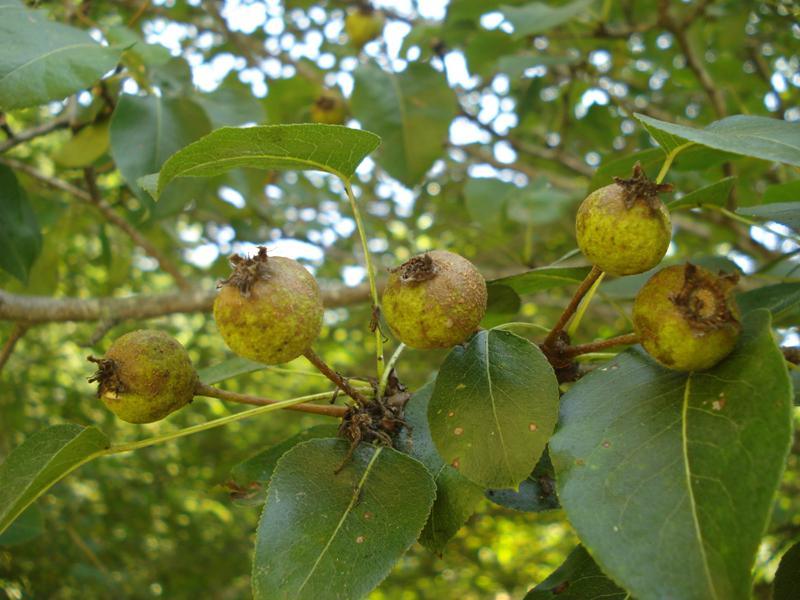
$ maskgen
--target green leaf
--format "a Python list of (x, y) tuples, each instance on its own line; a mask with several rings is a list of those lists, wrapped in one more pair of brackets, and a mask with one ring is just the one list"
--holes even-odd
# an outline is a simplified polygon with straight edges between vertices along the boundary
[(705, 129), (698, 129), (666, 122), (636, 113), (636, 117), (665, 151), (669, 152), (688, 141), (731, 153), (800, 166), (800, 124), (766, 117), (739, 115), (728, 117), (710, 124)]
[(31, 267), (42, 250), (42, 238), (36, 217), (31, 208), (24, 190), (18, 183), (14, 172), (4, 165), (0, 165), (0, 233), (0, 267), (26, 284)]
[(521, 295), (533, 293), (579, 283), (583, 280), (590, 271), (590, 267), (540, 267), (527, 272), (497, 279), (488, 282), (489, 286), (498, 285), (504, 285), (510, 287)]
[(531, 475), (519, 485), (519, 490), (509, 489), (489, 489), (484, 493), (488, 499), (497, 504), (514, 510), (526, 512), (540, 512), (555, 509), (560, 507), (556, 491), (556, 482), (554, 470), (547, 449), (545, 449)]
[(419, 538), (420, 543), (437, 554), (441, 554), (446, 545), (474, 512), (476, 505), (483, 495), (482, 488), (467, 479), (451, 466), (446, 464), (439, 455), (431, 437), (427, 419), (428, 408), (434, 385), (428, 384), (418, 390), (406, 404), (404, 418), (410, 429), (404, 428), (400, 436), (398, 448), (415, 458), (425, 465), (433, 476), (436, 484), (436, 497), (426, 524)]
[(428, 65), (420, 63), (411, 63), (405, 71), (397, 74), (387, 72), (373, 64), (362, 65), (354, 73), (355, 85), (351, 100), (351, 107), (353, 114), (365, 128), (376, 132), (383, 140), (383, 145), (376, 162), (392, 176), (408, 187), (418, 184), (436, 160), (444, 156), (451, 121), (456, 116), (457, 104), (454, 92), (448, 85), (444, 75)]
[(0, 546), (13, 546), (22, 544), (32, 540), (38, 537), (44, 533), (44, 519), (41, 511), (36, 504), (31, 504), (8, 528), (4, 533), (0, 534)]
[(380, 144), (380, 138), (369, 132), (336, 125), (306, 124), (237, 128), (226, 127), (217, 130), (172, 155), (164, 164), (158, 176), (156, 187), (148, 190), (157, 199), (167, 184), (177, 177), (206, 177), (218, 175), (235, 168), (242, 167), (265, 169), (284, 169), (324, 171), (349, 181), (362, 160)]
[(269, 368), (266, 365), (240, 357), (234, 357), (214, 365), (198, 370), (198, 377), (201, 382), (208, 384), (212, 384), (216, 383), (245, 374)]
[(565, 23), (581, 15), (585, 15), (593, 0), (576, 0), (560, 6), (536, 2), (529, 3), (521, 7), (503, 6), (502, 11), (506, 18), (513, 25), (515, 37), (524, 37), (541, 33)]
[(519, 187), (511, 183), (492, 178), (470, 178), (465, 185), (463, 191), (466, 208), (472, 220), (486, 228), (500, 226), (505, 210), (505, 205), (514, 194), (523, 193)]
[(787, 282), (770, 285), (740, 293), (736, 296), (737, 303), (742, 313), (746, 313), (761, 309), (767, 309), (773, 314), (773, 321), (778, 321), (788, 314), (793, 312), (800, 304), (800, 283)]
[(603, 573), (583, 546), (578, 545), (568, 556), (564, 562), (549, 576), (526, 595), (524, 600), (549, 600), (557, 595), (559, 600), (626, 600), (631, 597), (621, 589)]
[(62, 166), (70, 168), (78, 168), (91, 166), (97, 160), (106, 153), (109, 147), (109, 120), (89, 125), (82, 129), (59, 148), (53, 156), (54, 160)]
[(112, 116), (110, 129), (111, 153), (120, 172), (131, 189), (140, 197), (144, 197), (144, 192), (137, 182), (140, 177), (159, 170), (170, 155), (209, 131), (210, 124), (203, 109), (193, 102), (184, 98), (168, 98), (152, 96), (143, 97), (122, 95)]
[(38, 105), (53, 100), (59, 100), (90, 85), (117, 65), (122, 49), (100, 46), (84, 31), (50, 20), (47, 12), (28, 10), (19, 2), (6, 0), (0, 8), (2, 15), (0, 19), (0, 39), (4, 40), (0, 47), (0, 109), (8, 110)]
[(299, 123), (308, 120), (311, 107), (322, 92), (322, 88), (317, 84), (303, 77), (294, 77), (287, 79), (276, 79), (269, 82), (267, 97), (263, 100), (269, 122), (275, 124)]
[(416, 540), (426, 521), (435, 496), (435, 484), (427, 469), (417, 461), (390, 448), (360, 445), (345, 464), (349, 444), (346, 440), (316, 439), (297, 445), (279, 460), (269, 485), (267, 501), (258, 528), (252, 577), (255, 600), (336, 598), (341, 600), (360, 599), (381, 582), (393, 565)]
[(53, 426), (38, 432), (27, 438), (21, 445), (14, 449), (0, 466), (0, 534), (4, 531), (25, 509), (50, 487), (71, 472), (103, 452), (109, 445), (109, 440), (101, 431), (94, 427), (87, 427), (71, 424)]
[(750, 598), (751, 568), (766, 525), (792, 437), (791, 388), (782, 353), (777, 349), (766, 310), (747, 314), (742, 335), (735, 351), (711, 371), (688, 374), (670, 371), (657, 365), (639, 349), (629, 350), (577, 382), (562, 398), (559, 429), (549, 444), (558, 479), (559, 498), (573, 527), (603, 570), (639, 598), (675, 597), (684, 600), (742, 600)]
[(763, 198), (763, 203), (788, 202), (795, 202), (800, 201), (800, 180), (789, 182), (768, 187), (764, 193)]
[(481, 322), (481, 327), (489, 329), (508, 322), (514, 318), (519, 312), (521, 304), (521, 300), (518, 294), (509, 286), (497, 284), (487, 286), (488, 294), (486, 314)]
[(501, 57), (497, 62), (496, 70), (513, 79), (523, 77), (526, 70), (538, 66), (553, 66), (574, 64), (580, 61), (580, 56), (552, 56), (541, 54), (527, 54), (521, 53)]
[(793, 545), (782, 557), (777, 571), (775, 576), (773, 592), (773, 600), (796, 600), (798, 590), (800, 590), (800, 542)]
[(515, 487), (531, 473), (555, 425), (559, 398), (558, 385), (552, 368), (537, 346), (512, 333), (495, 329), (478, 332), (466, 346), (455, 347), (446, 358), (438, 374), (428, 412), (431, 435), (443, 460), (469, 479), (485, 487)]
[(263, 449), (244, 461), (234, 466), (231, 471), (231, 478), (237, 489), (245, 493), (246, 504), (262, 504), (266, 498), (266, 488), (272, 476), (278, 461), (284, 454), (297, 445), (310, 439), (325, 438), (335, 438), (338, 434), (338, 425), (319, 425), (307, 429), (273, 446)]
[(796, 230), (800, 231), (800, 202), (792, 201), (794, 202), (778, 202), (760, 205), (737, 208), (737, 214), (756, 218), (767, 221), (773, 221), (781, 223)]
[(265, 120), (265, 112), (261, 103), (252, 94), (249, 86), (239, 81), (238, 77), (235, 72), (226, 78), (220, 86), (211, 93), (198, 93), (192, 97), (206, 112), (214, 128), (225, 126), (235, 126), (250, 122), (259, 123)]
[(672, 210), (683, 207), (690, 207), (704, 205), (709, 205), (724, 206), (734, 186), (736, 177), (727, 177), (719, 181), (691, 192), (679, 199), (671, 201), (667, 205), (670, 210)]

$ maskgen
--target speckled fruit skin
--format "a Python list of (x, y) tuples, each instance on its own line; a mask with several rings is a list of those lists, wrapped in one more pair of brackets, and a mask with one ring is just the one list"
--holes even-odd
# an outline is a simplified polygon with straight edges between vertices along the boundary
[[(717, 364), (733, 350), (741, 330), (738, 309), (731, 293), (725, 293), (726, 307), (732, 318), (716, 326), (705, 329), (693, 327), (682, 309), (674, 300), (684, 287), (686, 264), (664, 268), (652, 276), (639, 292), (633, 306), (634, 329), (646, 351), (663, 366), (680, 371), (700, 371), (708, 369)], [(702, 278), (712, 282), (719, 282), (719, 277), (700, 267), (695, 267)]]
[(158, 421), (189, 403), (193, 398), (197, 376), (187, 352), (179, 342), (165, 333), (155, 330), (139, 330), (121, 336), (109, 348), (104, 358), (114, 361), (116, 373), (123, 390), (117, 392), (101, 382), (98, 394), (106, 406), (119, 418), (129, 423), (140, 424)]
[(577, 212), (576, 225), (578, 246), (591, 263), (609, 274), (620, 276), (641, 273), (657, 266), (667, 251), (671, 238), (671, 223), (669, 213), (665, 206), (656, 199), (656, 208), (643, 199), (636, 199), (630, 209), (625, 204), (625, 191), (622, 185), (615, 183), (594, 191), (583, 201)]
[(379, 36), (382, 32), (384, 24), (383, 19), (379, 14), (371, 11), (366, 12), (358, 9), (348, 14), (345, 21), (345, 30), (350, 41), (356, 48), (361, 49), (365, 44)]
[(252, 286), (249, 295), (244, 295), (235, 285), (223, 285), (214, 302), (213, 313), (218, 329), (228, 347), (239, 356), (269, 365), (280, 364), (293, 360), (305, 352), (319, 335), (322, 323), (323, 307), (321, 293), (314, 277), (297, 261), (282, 257), (269, 257), (266, 263), (267, 278), (256, 281)]
[(400, 271), (401, 267), (392, 271), (384, 292), (382, 304), (383, 313), (388, 324), (398, 339), (410, 347), (421, 349), (448, 348), (464, 341), (475, 332), (486, 311), (487, 291), (485, 280), (471, 262), (457, 254), (437, 250), (428, 253), (436, 270), (435, 276), (423, 281), (403, 281)]

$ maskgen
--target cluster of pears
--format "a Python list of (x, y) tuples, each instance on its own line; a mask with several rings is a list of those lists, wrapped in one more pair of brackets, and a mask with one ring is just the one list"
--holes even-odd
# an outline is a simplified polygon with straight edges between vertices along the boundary
[[(732, 293), (737, 278), (727, 275), (716, 275), (701, 267), (687, 263), (662, 269), (650, 278), (636, 296), (633, 308), (634, 329), (643, 347), (653, 358), (666, 367), (681, 371), (705, 370), (717, 364), (733, 350), (741, 330), (738, 311)], [(660, 193), (671, 191), (671, 186), (650, 182), (638, 163), (630, 179), (615, 178), (615, 182), (591, 193), (582, 203), (577, 213), (576, 226), (578, 245), (590, 262), (605, 273), (620, 276), (642, 273), (656, 267), (665, 255), (671, 240), (671, 225), (669, 212), (659, 197)]]
[[(320, 334), (323, 316), (322, 296), (315, 278), (298, 262), (289, 258), (270, 256), (262, 246), (253, 257), (231, 256), (232, 274), (222, 282), (213, 306), (213, 316), (224, 342), (237, 355), (268, 365), (285, 363), (305, 354)], [(383, 298), (387, 323), (401, 341), (414, 348), (446, 348), (464, 341), (475, 332), (486, 310), (487, 292), (484, 279), (468, 260), (451, 252), (434, 251), (412, 258), (392, 271)], [(90, 381), (98, 381), (98, 395), (110, 410), (129, 423), (148, 423), (160, 420), (192, 401), (197, 385), (197, 375), (183, 346), (167, 334), (152, 330), (140, 330), (118, 337), (102, 359), (89, 358), (100, 367)]]

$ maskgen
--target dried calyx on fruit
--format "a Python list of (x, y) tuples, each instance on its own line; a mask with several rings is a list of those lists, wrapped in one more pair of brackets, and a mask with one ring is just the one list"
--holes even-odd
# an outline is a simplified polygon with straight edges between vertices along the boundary
[(647, 178), (638, 162), (630, 179), (614, 178), (615, 183), (596, 190), (586, 197), (579, 208), (576, 220), (577, 241), (582, 253), (597, 267), (611, 275), (629, 275), (643, 272), (655, 267), (664, 256), (671, 240), (671, 225), (669, 212), (659, 198), (659, 194), (673, 190), (671, 185), (654, 183)]
[(734, 300), (732, 291), (738, 279), (738, 274), (714, 274), (701, 267), (688, 263), (686, 265), (667, 267), (652, 276), (639, 292), (634, 302), (633, 313), (634, 328), (645, 350), (661, 364), (674, 370), (685, 371), (706, 370), (717, 364), (733, 350), (741, 330), (738, 309)]
[(384, 22), (382, 16), (366, 3), (362, 3), (359, 7), (354, 10), (349, 12), (345, 20), (345, 30), (350, 41), (356, 48), (361, 49), (365, 44), (379, 36), (383, 30)]
[(388, 324), (398, 339), (410, 347), (424, 349), (451, 347), (466, 340), (476, 330), (486, 311), (487, 291), (485, 280), (471, 262), (457, 254), (445, 251), (432, 251), (422, 255), (415, 256), (391, 271), (382, 301), (383, 313)]
[(314, 277), (297, 261), (282, 257), (268, 257), (266, 248), (260, 247), (256, 257), (246, 258), (236, 255), (229, 258), (234, 271), (230, 277), (219, 284), (220, 290), (214, 302), (213, 313), (218, 329), (228, 347), (240, 356), (269, 365), (287, 362), (303, 354), (318, 336), (321, 328), (323, 312), (321, 293)]
[(347, 116), (347, 107), (343, 98), (335, 92), (326, 89), (317, 99), (311, 108), (310, 115), (313, 122), (324, 124), (340, 125), (344, 123)]
[(139, 330), (121, 336), (110, 347), (103, 358), (88, 357), (90, 361), (98, 364), (98, 369), (88, 382), (98, 382), (98, 396), (112, 412), (124, 421), (140, 424), (158, 421), (190, 402), (193, 398), (197, 376), (186, 351), (180, 343), (170, 336), (160, 331), (152, 330)]

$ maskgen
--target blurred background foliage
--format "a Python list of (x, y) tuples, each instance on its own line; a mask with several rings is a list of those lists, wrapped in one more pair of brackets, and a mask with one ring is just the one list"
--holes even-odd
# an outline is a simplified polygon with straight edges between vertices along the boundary
[[(55, 20), (88, 30), (96, 40), (125, 48), (120, 66), (95, 86), (63, 101), (5, 114), (5, 129), (15, 133), (58, 121), (51, 133), (17, 145), (0, 157), (32, 166), (35, 174), (16, 169), (43, 235), (26, 284), (0, 272), (0, 287), (9, 292), (44, 296), (86, 298), (179, 291), (178, 281), (162, 267), (169, 262), (191, 286), (210, 290), (228, 271), (227, 256), (265, 244), (276, 254), (296, 257), (314, 271), (324, 288), (363, 284), (363, 261), (340, 183), (320, 174), (236, 172), (209, 180), (180, 180), (156, 205), (135, 183), (177, 149), (220, 125), (307, 122), (320, 95), (333, 94), (348, 105), (348, 124), (379, 132), (385, 145), (359, 169), (356, 183), (379, 273), (421, 251), (447, 248), (469, 257), (489, 280), (560, 261), (565, 266), (584, 264), (574, 253), (574, 211), (586, 192), (629, 170), (635, 153), (654, 177), (664, 156), (632, 116), (634, 112), (699, 127), (728, 114), (766, 115), (793, 121), (800, 119), (800, 25), (792, 2), (738, 0), (654, 2), (581, 0), (543, 4), (517, 0), (404, 0), (373, 3), (385, 22), (383, 34), (360, 49), (348, 41), (343, 22), (356, 3), (315, 0), (156, 0), (72, 1), (36, 3)], [(249, 595), (249, 567), (259, 507), (232, 499), (226, 484), (232, 466), (254, 453), (325, 419), (296, 413), (274, 414), (87, 465), (41, 498), (12, 537), (0, 538), (0, 590), (9, 598), (241, 598)], [(86, 354), (101, 354), (113, 338), (146, 323), (52, 323), (32, 326), (21, 338), (0, 375), (0, 458), (33, 432), (56, 422), (95, 424), (117, 442), (194, 425), (236, 410), (216, 399), (200, 399), (162, 423), (138, 427), (119, 422), (95, 399)], [(518, 598), (562, 562), (577, 540), (561, 512), (517, 513), (486, 501), (439, 558), (416, 544), (371, 599)], [(675, 233), (667, 260), (708, 260), (749, 275), (743, 287), (800, 279), (797, 239), (785, 225), (749, 226), (714, 212), (683, 211), (674, 216)], [(683, 194), (735, 174), (735, 201), (740, 207), (797, 196), (797, 170), (756, 160), (693, 162), (681, 155), (668, 179)], [(363, 303), (328, 311), (318, 351), (343, 374), (370, 375), (373, 357), (369, 308)], [(757, 570), (758, 581), (771, 579), (777, 555), (800, 534), (800, 466), (794, 452)], [(330, 389), (302, 358), (281, 368), (270, 368), (226, 381), (224, 388), (280, 399)], [(629, 302), (642, 279), (606, 281), (575, 339), (579, 342), (629, 331)], [(230, 357), (209, 314), (174, 314), (146, 322), (179, 338), (200, 368)], [(552, 325), (571, 290), (555, 289), (494, 304), (494, 316)], [(89, 191), (93, 179), (106, 205), (164, 254), (161, 266), (91, 202), (47, 184), (52, 177)], [(408, 350), (399, 365), (400, 376), (412, 390), (430, 380), (444, 353)], [(797, 343), (796, 311), (779, 323), (784, 341)], [(9, 339), (16, 325), (3, 321), (0, 334)]]

